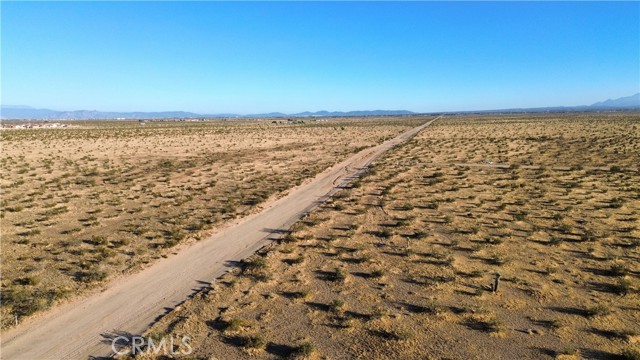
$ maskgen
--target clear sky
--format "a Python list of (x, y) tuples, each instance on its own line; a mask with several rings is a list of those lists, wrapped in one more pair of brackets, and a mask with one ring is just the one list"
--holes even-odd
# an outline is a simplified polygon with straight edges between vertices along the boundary
[(331, 2), (179, 2), (1, 2), (1, 85), (3, 105), (22, 105), (59, 110), (146, 111), (182, 110), (204, 113), (237, 113), (401, 109), (423, 112), (589, 104), (601, 100), (631, 95), (640, 91), (640, 2)]

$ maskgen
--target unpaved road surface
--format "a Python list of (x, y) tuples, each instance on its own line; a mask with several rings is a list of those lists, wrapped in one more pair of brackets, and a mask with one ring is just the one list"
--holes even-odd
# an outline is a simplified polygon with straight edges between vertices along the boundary
[(268, 205), (260, 212), (236, 221), (237, 223), (224, 229), (137, 273), (113, 283), (106, 290), (62, 305), (37, 318), (27, 320), (18, 326), (3, 333), (0, 344), (0, 355), (2, 359), (85, 359), (90, 356), (108, 356), (112, 355), (110, 336), (120, 333), (141, 334), (167, 308), (172, 308), (179, 304), (196, 290), (228, 271), (231, 263), (247, 257), (270, 242), (274, 233), (286, 229), (311, 209), (324, 201), (342, 186), (354, 179), (374, 160), (386, 151), (406, 141), (437, 119), (436, 118), (379, 145), (361, 151), (345, 161), (330, 168), (315, 177), (312, 181), (293, 189), (285, 196)]

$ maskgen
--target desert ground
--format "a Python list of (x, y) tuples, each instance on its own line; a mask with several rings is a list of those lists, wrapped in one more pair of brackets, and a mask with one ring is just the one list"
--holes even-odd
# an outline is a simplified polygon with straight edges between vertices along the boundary
[(2, 200), (0, 218), (2, 233), (2, 328), (13, 326), (25, 318), (129, 275), (209, 235), (219, 226), (259, 210), (262, 205), (284, 195), (290, 189), (356, 152), (393, 137), (423, 122), (423, 118), (377, 118), (371, 119), (334, 119), (299, 123), (262, 121), (154, 122), (70, 122), (67, 128), (4, 129), (0, 132), (2, 151), (0, 181)]
[[(235, 269), (162, 318), (145, 334), (152, 338), (185, 335), (191, 337), (192, 359), (272, 359), (286, 357), (329, 359), (640, 359), (640, 221), (640, 113), (604, 113), (600, 114), (488, 115), (450, 116), (433, 123), (412, 140), (392, 150), (372, 165), (367, 173), (295, 225), (272, 247), (238, 263)], [(135, 358), (155, 358), (147, 353)]]

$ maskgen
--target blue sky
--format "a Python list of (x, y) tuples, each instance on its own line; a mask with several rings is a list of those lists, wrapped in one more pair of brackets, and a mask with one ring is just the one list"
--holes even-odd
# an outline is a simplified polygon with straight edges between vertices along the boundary
[(105, 111), (147, 111), (180, 110), (207, 113), (251, 113), (277, 111), (288, 112), (327, 110), (402, 109), (423, 112), (589, 104), (601, 100), (631, 95), (640, 91), (640, 2), (347, 2), (178, 2), (2, 2), (1, 84), (2, 104), (23, 105), (61, 110), (94, 109)]

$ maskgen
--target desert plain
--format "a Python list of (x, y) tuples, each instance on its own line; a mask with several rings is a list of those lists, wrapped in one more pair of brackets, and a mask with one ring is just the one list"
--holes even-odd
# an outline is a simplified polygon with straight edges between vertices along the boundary
[[(236, 264), (235, 268), (161, 318), (144, 334), (150, 338), (189, 335), (193, 352), (178, 359), (266, 359), (289, 358), (336, 359), (640, 359), (640, 214), (640, 113), (571, 113), (567, 114), (449, 115), (439, 119), (407, 142), (388, 151), (348, 185), (293, 226), (268, 248)], [(118, 280), (208, 236), (221, 224), (251, 213), (353, 153), (378, 144), (426, 121), (422, 117), (339, 119), (299, 123), (227, 122), (87, 123), (64, 129), (2, 130), (2, 326), (6, 328), (21, 320)], [(146, 353), (134, 358), (168, 358)]]

